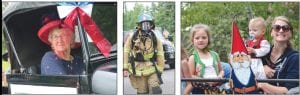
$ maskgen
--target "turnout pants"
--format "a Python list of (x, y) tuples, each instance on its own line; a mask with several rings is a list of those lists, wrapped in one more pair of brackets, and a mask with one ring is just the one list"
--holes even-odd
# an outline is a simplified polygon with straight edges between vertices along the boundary
[(131, 84), (133, 87), (133, 88), (137, 89), (137, 93), (140, 94), (161, 94), (162, 92), (161, 88), (160, 87), (160, 83), (157, 77), (157, 74), (155, 73), (153, 74), (152, 74), (148, 76), (137, 76), (131, 75), (129, 76), (131, 83)]

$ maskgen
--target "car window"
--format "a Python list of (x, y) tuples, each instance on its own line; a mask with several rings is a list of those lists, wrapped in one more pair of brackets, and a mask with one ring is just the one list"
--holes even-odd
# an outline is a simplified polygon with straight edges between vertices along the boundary
[[(92, 13), (92, 18), (98, 26), (98, 27), (102, 33), (105, 38), (110, 42), (112, 46), (117, 43), (117, 8), (116, 4), (112, 4), (104, 5), (94, 4), (94, 5)], [(88, 43), (89, 53), (91, 57), (99, 56), (103, 56), (101, 52), (97, 49), (96, 45), (93, 44), (93, 42), (90, 42)], [(106, 11), (109, 10), (111, 11)], [(106, 15), (103, 15), (104, 14)]]

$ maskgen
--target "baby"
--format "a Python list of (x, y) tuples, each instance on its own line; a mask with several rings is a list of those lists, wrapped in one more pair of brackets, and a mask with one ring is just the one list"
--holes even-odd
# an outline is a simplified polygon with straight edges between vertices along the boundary
[(265, 41), (264, 35), (266, 31), (266, 27), (265, 20), (261, 17), (257, 17), (252, 19), (251, 19), (249, 23), (249, 33), (250, 37), (249, 38), (246, 42), (247, 50), (249, 55), (250, 53), (251, 57), (251, 67), (257, 79), (265, 79), (266, 77), (263, 67), (263, 65), (261, 57), (265, 56), (270, 50), (270, 45), (268, 41), (266, 39)]

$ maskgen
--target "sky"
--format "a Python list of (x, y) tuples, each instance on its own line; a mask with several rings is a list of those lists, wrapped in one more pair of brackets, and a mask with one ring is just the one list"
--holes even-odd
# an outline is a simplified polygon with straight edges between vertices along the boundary
[(151, 7), (151, 2), (124, 2), (125, 6), (124, 4), (124, 8), (126, 5), (128, 11), (129, 10), (133, 10), (134, 7), (136, 3), (141, 4), (145, 6)]

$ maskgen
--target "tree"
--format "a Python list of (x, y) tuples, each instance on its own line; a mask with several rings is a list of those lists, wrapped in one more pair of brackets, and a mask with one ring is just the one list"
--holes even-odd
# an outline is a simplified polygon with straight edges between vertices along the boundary
[(104, 35), (112, 44), (115, 44), (117, 41), (117, 10), (117, 5), (115, 4), (113, 5), (98, 5), (96, 6), (94, 5), (92, 13), (92, 17), (97, 24)]
[(175, 7), (174, 3), (159, 3), (153, 7), (157, 9), (155, 11), (154, 9), (153, 15), (154, 13), (155, 21), (156, 25), (162, 27), (162, 29), (165, 29), (169, 31), (169, 32), (174, 34), (175, 32)]
[(123, 23), (124, 27), (123, 25), (125, 31), (128, 31), (136, 28), (136, 24), (138, 16), (139, 15), (145, 10), (143, 5), (136, 3), (134, 8), (132, 9), (134, 10), (124, 10)]

